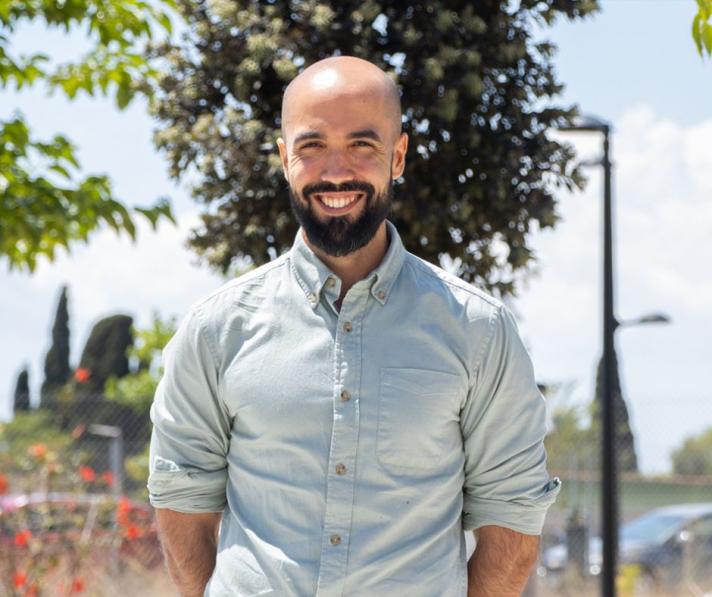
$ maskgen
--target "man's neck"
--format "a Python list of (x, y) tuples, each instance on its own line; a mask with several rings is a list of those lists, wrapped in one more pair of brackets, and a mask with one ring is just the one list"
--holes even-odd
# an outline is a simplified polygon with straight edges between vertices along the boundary
[(325, 263), (329, 269), (341, 279), (341, 291), (339, 299), (339, 304), (350, 288), (356, 283), (364, 278), (380, 264), (388, 248), (388, 240), (386, 222), (384, 221), (368, 244), (360, 249), (343, 257), (336, 257), (325, 254), (311, 245), (303, 230), (302, 234), (305, 242), (312, 249), (319, 259)]

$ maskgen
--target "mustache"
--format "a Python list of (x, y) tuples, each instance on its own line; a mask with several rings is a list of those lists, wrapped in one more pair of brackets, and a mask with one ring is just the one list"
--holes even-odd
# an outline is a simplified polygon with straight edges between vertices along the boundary
[(361, 181), (348, 181), (337, 185), (336, 184), (324, 181), (305, 185), (302, 190), (302, 196), (309, 199), (312, 194), (347, 192), (364, 192), (369, 198), (375, 194), (375, 188), (369, 183)]

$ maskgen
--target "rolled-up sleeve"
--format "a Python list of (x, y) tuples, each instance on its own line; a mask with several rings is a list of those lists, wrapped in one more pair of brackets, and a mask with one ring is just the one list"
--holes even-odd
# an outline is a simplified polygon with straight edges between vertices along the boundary
[(497, 525), (527, 534), (536, 535), (541, 533), (547, 508), (554, 502), (560, 488), (559, 478), (550, 479), (546, 469), (546, 457), (543, 441), (546, 431), (545, 403), (535, 381), (532, 363), (519, 335), (514, 317), (505, 306), (497, 306), (489, 319), (486, 338), (474, 371), (473, 380), (461, 413), (461, 423), (465, 453), (465, 473), (463, 503), (463, 529), (474, 529), (487, 525)]
[(216, 350), (212, 344), (198, 308), (194, 308), (181, 323), (176, 333), (163, 350), (164, 375), (158, 385), (150, 413), (153, 426), (151, 438), (148, 487), (150, 503), (157, 508), (167, 508), (181, 512), (221, 512), (225, 506), (227, 477), (226, 458), (229, 445), (230, 417), (218, 392), (218, 375)]

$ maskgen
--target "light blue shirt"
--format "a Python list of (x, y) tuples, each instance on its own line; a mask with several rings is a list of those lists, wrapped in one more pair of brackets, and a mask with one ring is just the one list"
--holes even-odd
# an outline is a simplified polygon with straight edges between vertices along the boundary
[(394, 226), (388, 221), (389, 249), (379, 266), (347, 292), (339, 311), (335, 306), (342, 283), (304, 242), (300, 229), (290, 252), (234, 280), (192, 307), (163, 353), (165, 371), (151, 410), (153, 425), (148, 486), (152, 505), (182, 512), (223, 512), (216, 565), (205, 596), (466, 596), (467, 587), (465, 530), (493, 524), (529, 534), (540, 534), (546, 510), (559, 491), (558, 479), (550, 480), (544, 464), (545, 406), (535, 382), (532, 365), (510, 313), (498, 300), (406, 251)]

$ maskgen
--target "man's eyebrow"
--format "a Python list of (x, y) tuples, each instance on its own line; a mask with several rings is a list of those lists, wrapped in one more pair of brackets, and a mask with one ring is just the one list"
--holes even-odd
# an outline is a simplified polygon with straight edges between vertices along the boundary
[(297, 144), (303, 141), (317, 139), (321, 139), (324, 137), (321, 133), (314, 131), (307, 132), (301, 133), (294, 138), (294, 144)]
[(348, 136), (349, 139), (360, 138), (367, 138), (377, 142), (382, 143), (381, 139), (377, 132), (372, 129), (364, 129), (349, 133)]

